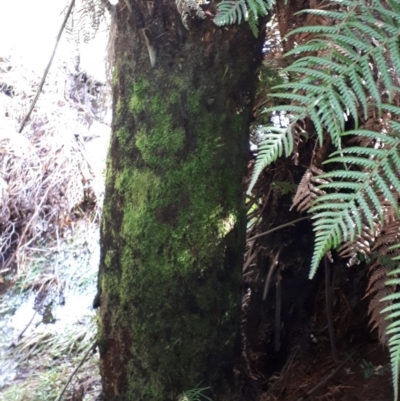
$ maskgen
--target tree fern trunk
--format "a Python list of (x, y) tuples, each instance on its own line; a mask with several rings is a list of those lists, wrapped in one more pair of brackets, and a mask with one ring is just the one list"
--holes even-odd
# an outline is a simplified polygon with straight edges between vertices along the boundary
[(210, 388), (206, 394), (215, 400), (232, 400), (240, 398), (235, 392), (234, 358), (238, 356), (237, 337), (239, 324), (241, 269), (245, 234), (242, 179), (246, 163), (248, 132), (256, 69), (261, 53), (262, 41), (254, 39), (246, 26), (235, 26), (228, 29), (217, 28), (208, 17), (204, 20), (188, 17), (189, 30), (185, 29), (174, 1), (160, 1), (150, 2), (138, 0), (130, 2), (120, 1), (115, 16), (115, 65), (113, 81), (114, 115), (107, 171), (105, 204), (102, 224), (100, 277), (101, 309), (99, 341), (104, 400), (176, 400), (180, 394), (197, 386)]

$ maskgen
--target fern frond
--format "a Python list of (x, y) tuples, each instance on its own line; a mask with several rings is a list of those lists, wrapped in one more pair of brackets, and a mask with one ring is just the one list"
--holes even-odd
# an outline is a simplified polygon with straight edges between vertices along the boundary
[(246, 3), (244, 0), (225, 0), (220, 3), (217, 6), (218, 11), (214, 19), (214, 23), (219, 26), (229, 25), (237, 23), (240, 24), (243, 19), (247, 21), (248, 13)]
[(66, 33), (74, 37), (74, 40), (77, 44), (82, 42), (86, 43), (93, 39), (98, 31), (102, 23), (107, 23), (107, 10), (103, 3), (97, 0), (82, 0), (76, 2), (74, 11), (67, 23), (66, 28)]
[(274, 4), (274, 0), (224, 0), (217, 5), (218, 11), (214, 19), (214, 23), (219, 26), (229, 25), (237, 23), (240, 24), (243, 20), (248, 21), (250, 27), (255, 37), (258, 37), (259, 30), (258, 29), (258, 22), (259, 18), (267, 15), (268, 11), (272, 9)]
[[(394, 269), (392, 265), (390, 271), (386, 274), (389, 278), (386, 282), (386, 286), (389, 294), (381, 298), (380, 313), (384, 316), (386, 328), (385, 334), (389, 339), (387, 342), (390, 354), (392, 373), (392, 380), (394, 392), (394, 400), (398, 401), (399, 390), (398, 386), (400, 375), (400, 294), (396, 289), (400, 284), (400, 280), (399, 276), (400, 272), (397, 262), (400, 258), (400, 246), (399, 242), (400, 234), (400, 223), (398, 221), (391, 225), (390, 233), (386, 241), (382, 241), (385, 245), (384, 255), (390, 255), (390, 262), (395, 265)], [(396, 243), (390, 246), (390, 244)]]
[(250, 27), (255, 37), (258, 37), (259, 31), (258, 27), (258, 23), (259, 17), (263, 17), (267, 15), (269, 11), (273, 9), (276, 0), (246, 0), (250, 11), (248, 21)]
[(400, 238), (400, 221), (396, 220), (379, 227), (380, 232), (374, 245), (371, 250), (372, 255), (375, 255), (375, 260), (369, 268), (369, 281), (366, 292), (365, 297), (371, 297), (368, 312), (370, 316), (370, 323), (372, 329), (377, 328), (381, 344), (387, 344), (390, 321), (394, 316), (389, 317), (390, 313), (385, 312), (387, 308), (394, 304), (388, 297), (392, 297), (395, 292), (396, 284), (393, 279), (389, 281), (388, 277), (393, 275), (393, 268), (395, 264), (392, 260), (393, 256), (399, 253), (392, 250), (391, 245), (397, 242)]
[(260, 134), (265, 135), (265, 138), (261, 142), (258, 149), (258, 155), (254, 167), (253, 175), (249, 185), (248, 194), (250, 193), (258, 177), (266, 166), (270, 164), (283, 155), (288, 156), (292, 153), (294, 145), (293, 135), (285, 129), (272, 126), (270, 127), (260, 127), (258, 130)]
[[(384, 213), (384, 203), (388, 200), (392, 202), (396, 201), (393, 194), (394, 189), (400, 185), (400, 178), (397, 172), (399, 165), (400, 157), (399, 152), (400, 138), (364, 130), (357, 130), (345, 133), (363, 136), (372, 137), (377, 141), (381, 141), (385, 146), (381, 149), (351, 147), (333, 153), (327, 163), (339, 163), (349, 166), (350, 170), (335, 170), (321, 175), (320, 179), (331, 179), (332, 182), (321, 184), (318, 189), (328, 192), (317, 198), (310, 212), (315, 213), (313, 217), (316, 235), (315, 244), (310, 273), (310, 279), (314, 276), (320, 262), (326, 252), (332, 248), (336, 248), (344, 241), (354, 241), (357, 235), (361, 235), (360, 224), (361, 220), (367, 222), (372, 233), (376, 230), (375, 218), (383, 221)], [(394, 206), (397, 214), (397, 201)]]
[(393, 287), (386, 286), (387, 276), (391, 269), (378, 263), (374, 263), (370, 270), (371, 271), (367, 291), (365, 297), (372, 296), (369, 303), (368, 312), (370, 316), (370, 322), (371, 330), (378, 329), (378, 333), (379, 341), (383, 344), (387, 344), (387, 334), (386, 334), (388, 323), (381, 312), (392, 303), (388, 301), (384, 302), (381, 301), (387, 296), (393, 293)]
[(248, 23), (250, 28), (252, 32), (255, 37), (258, 37), (259, 33), (258, 22), (258, 18), (256, 14), (254, 14), (253, 10), (250, 10), (249, 14), (248, 15)]
[[(373, 101), (379, 115), (383, 109), (382, 92), (387, 94), (389, 102), (400, 93), (397, 74), (400, 69), (400, 20), (396, 14), (398, 4), (393, 0), (387, 1), (387, 6), (383, 6), (379, 1), (373, 0), (374, 8), (372, 14), (370, 1), (364, 0), (355, 1), (351, 0), (343, 1), (333, 0), (332, 4), (337, 4), (340, 10), (307, 10), (307, 12), (335, 20), (335, 24), (299, 27), (288, 35), (314, 33), (314, 39), (292, 49), (285, 55), (300, 57), (283, 71), (289, 76), (298, 77), (297, 81), (282, 84), (274, 88), (275, 93), (271, 93), (271, 97), (286, 99), (291, 107), (295, 105), (296, 111), (292, 113), (291, 124), (295, 124), (300, 120), (308, 118), (313, 122), (320, 145), (325, 131), (329, 134), (335, 147), (341, 149), (341, 135), (348, 119), (353, 118), (357, 128), (361, 109), (366, 120), (369, 107)], [(287, 132), (291, 131), (292, 127), (288, 125)], [(310, 57), (310, 52), (318, 55)], [(279, 106), (278, 110), (282, 110), (284, 106)], [(268, 112), (274, 112), (274, 107)]]

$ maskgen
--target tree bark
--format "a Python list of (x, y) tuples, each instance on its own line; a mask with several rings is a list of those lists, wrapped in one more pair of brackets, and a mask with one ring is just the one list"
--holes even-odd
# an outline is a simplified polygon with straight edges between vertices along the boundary
[[(262, 40), (254, 38), (246, 25), (217, 28), (208, 15), (203, 21), (193, 13), (186, 19), (189, 30), (185, 28), (174, 1), (125, 0), (118, 3), (114, 17), (116, 27), (113, 85), (114, 114), (107, 169), (106, 188), (101, 234), (100, 288), (101, 310), (99, 328), (99, 342), (104, 400), (175, 400), (186, 391), (200, 387), (210, 387), (205, 394), (216, 400), (240, 399), (234, 362), (240, 353), (238, 337), (240, 320), (240, 291), (245, 229), (242, 180), (248, 156), (248, 133), (257, 67), (261, 59)], [(212, 3), (208, 11), (215, 13)]]

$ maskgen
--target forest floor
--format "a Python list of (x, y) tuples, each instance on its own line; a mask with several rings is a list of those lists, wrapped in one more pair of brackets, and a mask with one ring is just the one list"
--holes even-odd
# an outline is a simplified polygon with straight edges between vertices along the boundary
[(273, 376), (268, 381), (269, 390), (261, 393), (260, 401), (304, 401), (308, 400), (321, 401), (391, 401), (393, 396), (390, 367), (388, 363), (388, 355), (378, 343), (366, 343), (354, 347), (354, 352), (339, 354), (339, 363), (335, 364), (332, 359), (332, 355), (329, 349), (317, 350), (318, 344), (313, 354), (303, 354), (300, 361), (294, 354), (287, 364), (282, 370), (279, 375)]
[[(301, 271), (294, 275), (283, 275), (283, 297), (290, 300), (289, 293), (296, 301), (291, 310), (283, 309), (279, 351), (274, 351), (275, 302), (271, 299), (260, 306), (260, 301), (254, 293), (253, 310), (256, 306), (263, 315), (248, 313), (248, 365), (251, 369), (246, 400), (269, 401), (393, 401), (393, 391), (390, 359), (388, 351), (378, 340), (378, 331), (371, 328), (368, 312), (368, 300), (363, 298), (363, 266), (351, 268), (344, 265), (336, 265), (335, 284), (332, 293), (332, 318), (335, 348), (331, 344), (326, 308), (324, 274), (317, 275), (314, 282), (308, 280), (307, 270), (304, 274), (305, 284), (301, 285)], [(301, 303), (304, 314), (298, 312), (294, 320), (290, 314)], [(310, 295), (308, 300), (302, 302), (296, 295), (304, 296), (306, 287)], [(291, 279), (296, 287), (291, 286)], [(338, 349), (334, 354), (333, 348)]]

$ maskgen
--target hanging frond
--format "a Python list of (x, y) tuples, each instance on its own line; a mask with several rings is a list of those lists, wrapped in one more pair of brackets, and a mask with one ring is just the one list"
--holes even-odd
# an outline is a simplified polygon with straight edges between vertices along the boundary
[[(394, 392), (394, 400), (397, 401), (399, 396), (400, 361), (400, 295), (399, 291), (392, 291), (392, 293), (382, 298), (381, 303), (385, 306), (381, 311), (385, 318), (389, 323), (386, 328), (385, 333), (389, 337), (388, 344), (391, 362), (392, 376), (392, 380)], [(386, 281), (386, 285), (390, 288), (398, 288), (400, 281), (400, 269), (398, 266), (398, 262), (400, 259), (400, 244), (397, 240), (397, 244), (391, 246), (388, 250), (392, 253), (391, 262), (396, 264), (396, 267), (391, 270), (387, 275), (390, 278)]]
[(271, 127), (267, 130), (263, 127), (256, 129), (260, 135), (265, 135), (266, 137), (260, 144), (258, 148), (258, 155), (254, 167), (253, 175), (249, 185), (249, 193), (256, 181), (255, 177), (259, 176), (263, 169), (274, 161), (279, 157), (283, 155), (288, 156), (292, 153), (294, 144), (293, 135), (288, 136), (286, 130), (278, 127)]
[(247, 21), (255, 37), (258, 37), (259, 32), (258, 25), (258, 19), (267, 15), (268, 11), (271, 10), (274, 4), (274, 0), (222, 0), (217, 6), (218, 11), (214, 19), (214, 23), (219, 26), (229, 25), (237, 23), (241, 24), (242, 20)]
[(178, 12), (180, 13), (182, 22), (186, 29), (189, 30), (188, 18), (189, 18), (191, 11), (194, 11), (197, 17), (201, 19), (205, 19), (206, 15), (204, 11), (200, 6), (204, 4), (208, 4), (207, 0), (175, 0)]
[(247, 20), (248, 14), (246, 3), (244, 0), (225, 0), (217, 5), (218, 11), (214, 19), (214, 23), (219, 26), (229, 25), (237, 23), (240, 24), (243, 20)]
[(75, 7), (68, 21), (65, 29), (68, 35), (73, 36), (75, 43), (86, 43), (93, 39), (98, 31), (101, 25), (108, 23), (108, 11), (102, 1), (98, 0), (81, 0), (76, 2)]
[(391, 259), (400, 254), (399, 250), (396, 251), (392, 249), (393, 244), (397, 244), (400, 239), (400, 221), (396, 220), (382, 227), (382, 230), (370, 252), (375, 261), (369, 266), (369, 280), (366, 292), (364, 297), (370, 297), (370, 301), (368, 311), (370, 315), (370, 324), (374, 330), (377, 327), (380, 341), (383, 344), (387, 344), (387, 330), (390, 323), (390, 319), (388, 314), (383, 312), (388, 306), (392, 305), (392, 300), (384, 300), (387, 296), (394, 293), (396, 288), (394, 284), (388, 285), (388, 278), (395, 269), (396, 263)]
[[(332, 180), (332, 182), (320, 185), (318, 189), (328, 192), (317, 198), (310, 212), (314, 214), (313, 218), (316, 237), (310, 273), (310, 279), (314, 276), (319, 264), (325, 253), (329, 250), (338, 248), (343, 241), (354, 240), (357, 235), (361, 235), (365, 222), (369, 225), (371, 232), (375, 232), (375, 219), (384, 220), (383, 202), (389, 201), (394, 207), (397, 214), (397, 192), (400, 192), (400, 178), (398, 172), (400, 165), (400, 156), (399, 151), (400, 137), (387, 135), (365, 130), (348, 131), (346, 135), (358, 135), (372, 138), (377, 142), (384, 144), (384, 148), (378, 149), (373, 148), (351, 147), (334, 152), (326, 163), (338, 163), (348, 166), (349, 169), (337, 170), (322, 174), (319, 178)], [(400, 124), (391, 121), (392, 128), (395, 130), (400, 128)]]
[(248, 14), (248, 19), (247, 21), (252, 32), (255, 37), (258, 37), (259, 33), (258, 22), (258, 18), (251, 10)]
[(391, 305), (391, 302), (381, 302), (384, 297), (393, 293), (394, 289), (385, 285), (390, 269), (375, 262), (370, 269), (371, 271), (369, 279), (369, 285), (367, 289), (366, 296), (371, 296), (368, 309), (368, 313), (370, 316), (370, 322), (371, 330), (378, 329), (378, 336), (381, 344), (387, 344), (387, 340), (386, 331), (389, 323), (383, 316), (382, 312), (387, 306)]

